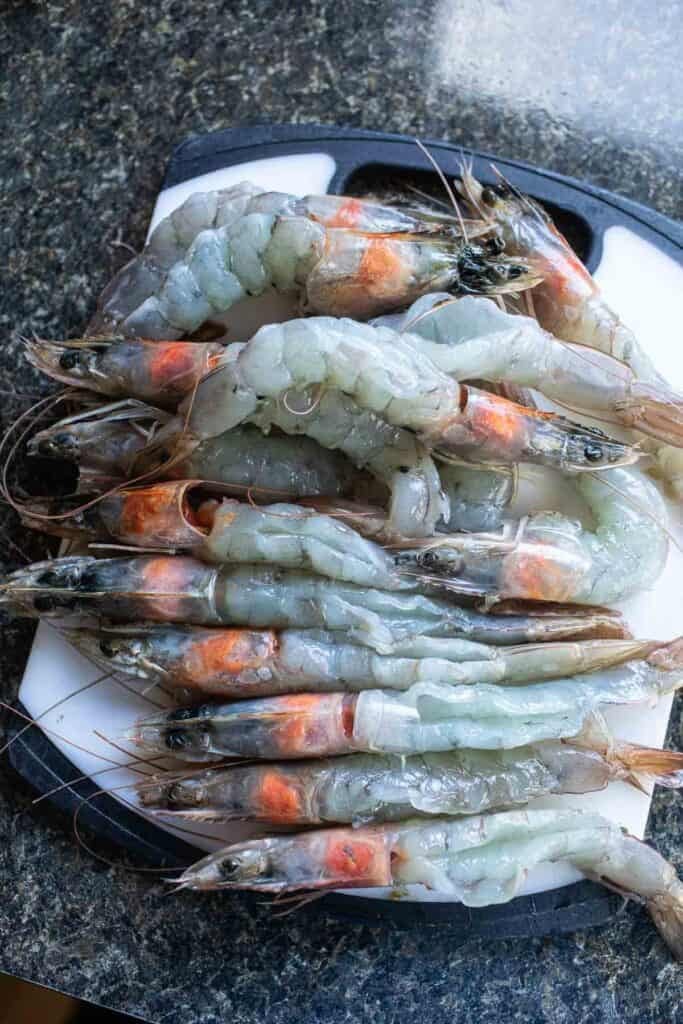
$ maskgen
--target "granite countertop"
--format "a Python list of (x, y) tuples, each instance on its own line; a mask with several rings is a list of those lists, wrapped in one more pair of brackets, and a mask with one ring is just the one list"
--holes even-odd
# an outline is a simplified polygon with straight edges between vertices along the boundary
[[(3, 276), (0, 297), (0, 411), (6, 428), (45, 387), (20, 356), (20, 333), (74, 337), (83, 326), (106, 279), (140, 245), (169, 152), (184, 137), (243, 121), (324, 122), (445, 138), (539, 164), (613, 189), (675, 217), (683, 214), (680, 64), (683, 7), (679, 1), (659, 6), (656, 20), (646, 0), (578, 0), (574, 3), (460, 0), (315, 0), (310, 3), (209, 0), (193, 6), (178, 0), (54, 1), (44, 4), (5, 0), (0, 18), (1, 87), (5, 110), (0, 173)], [(3, 770), (0, 774), (0, 969), (151, 1020), (185, 1024), (342, 1021), (507, 1021), (560, 1023), (683, 1021), (683, 973), (677, 971), (642, 910), (631, 905), (605, 928), (558, 939), (456, 942), (444, 929), (372, 927), (309, 911), (274, 920), (270, 910), (236, 897), (181, 895), (169, 900), (155, 879), (102, 864), (78, 849), (67, 824), (43, 806), (33, 808), (31, 790)], [(31, 623), (6, 623), (0, 650), (3, 700), (15, 696), (31, 642)], [(681, 867), (682, 804), (667, 794), (656, 797), (649, 830), (659, 849)], [(45, 542), (21, 529), (13, 512), (0, 508), (4, 569), (41, 557)], [(672, 719), (669, 742), (680, 744), (680, 702)]]

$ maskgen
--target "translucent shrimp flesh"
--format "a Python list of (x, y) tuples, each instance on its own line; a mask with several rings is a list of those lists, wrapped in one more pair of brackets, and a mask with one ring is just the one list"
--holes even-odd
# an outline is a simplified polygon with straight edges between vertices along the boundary
[(207, 375), (180, 407), (183, 427), (186, 421), (190, 438), (200, 440), (223, 432), (255, 416), (263, 400), (286, 400), (288, 392), (330, 388), (348, 395), (361, 407), (384, 419), (388, 424), (413, 431), (428, 448), (453, 453), (469, 461), (501, 463), (533, 462), (574, 471), (631, 463), (640, 455), (633, 447), (552, 414), (530, 410), (502, 398), (461, 385), (431, 363), (418, 346), (392, 330), (329, 317), (314, 317), (263, 327), (231, 359)]
[(422, 636), (394, 643), (387, 653), (380, 654), (341, 631), (220, 628), (146, 624), (127, 626), (108, 625), (63, 630), (68, 639), (90, 659), (109, 671), (122, 672), (171, 689), (183, 700), (204, 696), (245, 699), (285, 693), (355, 691), (374, 688), (405, 690), (419, 681), (457, 684), (494, 683), (516, 684), (589, 672), (653, 654), (662, 645), (648, 641), (607, 639), (542, 643), (497, 647), (455, 637), (445, 638)]
[[(623, 362), (606, 354), (599, 356), (586, 351), (586, 347), (563, 342), (542, 328), (534, 318), (504, 312), (490, 299), (468, 296), (456, 301), (444, 293), (420, 298), (403, 316), (383, 318), (379, 323), (390, 321), (409, 338), (420, 336), (419, 348), (437, 366), (460, 381), (481, 379), (535, 389), (563, 405), (614, 418), (626, 426), (668, 443), (683, 444), (683, 396), (648, 377), (641, 379)], [(533, 290), (534, 310), (537, 306), (536, 297), (544, 285)]]
[(611, 740), (596, 749), (565, 741), (546, 741), (508, 751), (460, 750), (414, 756), (352, 754), (342, 757), (299, 762), (271, 762), (265, 765), (213, 767), (190, 773), (163, 773), (136, 786), (137, 797), (143, 807), (165, 817), (207, 821), (252, 820), (288, 825), (351, 824), (355, 826), (439, 815), (470, 815), (522, 805), (535, 798), (552, 794), (585, 793), (604, 789), (611, 781), (622, 780), (639, 785), (647, 779), (675, 789), (683, 786), (683, 753), (651, 749)]
[(419, 548), (416, 540), (403, 542), (412, 548), (399, 554), (398, 561), (406, 572), (423, 581), (428, 574), (434, 585), (496, 601), (508, 597), (550, 601), (609, 604), (653, 585), (663, 570), (668, 552), (667, 509), (657, 487), (634, 468), (619, 468), (602, 473), (581, 475), (575, 483), (596, 521), (594, 531), (556, 512), (540, 512), (529, 515), (514, 528), (497, 536), (453, 535), (425, 540)]
[(266, 566), (214, 567), (184, 556), (152, 555), (98, 560), (87, 556), (72, 556), (35, 564), (10, 574), (0, 586), (0, 606), (22, 616), (63, 616), (68, 613), (107, 617), (119, 621), (167, 621), (201, 625), (241, 625), (259, 628), (315, 628), (349, 630), (353, 636), (380, 650), (408, 637), (424, 635), (459, 636), (479, 642), (503, 645), (558, 639), (618, 638), (627, 635), (620, 614), (588, 607), (580, 615), (563, 612), (549, 613), (486, 615), (419, 594), (377, 590)]
[(566, 809), (512, 811), (430, 821), (411, 820), (397, 824), (316, 830), (292, 836), (275, 836), (238, 843), (203, 858), (177, 878), (178, 887), (196, 889), (250, 889), (272, 893), (354, 887), (401, 886), (417, 883), (474, 907), (505, 903), (517, 895), (529, 870), (537, 864), (565, 862), (627, 896), (644, 903), (663, 938), (677, 959), (683, 959), (683, 887), (672, 865), (651, 848), (598, 814)]
[(677, 641), (648, 658), (589, 673), (526, 685), (416, 683), (404, 692), (372, 689), (357, 693), (301, 693), (222, 704), (206, 704), (161, 711), (136, 723), (127, 734), (127, 739), (153, 753), (165, 753), (190, 762), (218, 761), (225, 758), (296, 759), (360, 752), (394, 753), (408, 755), (464, 748), (491, 750), (510, 749), (543, 740), (574, 738), (603, 706), (654, 703), (664, 694), (676, 691), (683, 684), (682, 643)]
[(434, 287), (457, 293), (468, 291), (495, 293), (519, 290), (536, 281), (523, 260), (509, 260), (496, 245), (466, 242), (454, 227), (353, 198), (329, 196), (299, 198), (281, 193), (265, 193), (243, 183), (220, 193), (196, 193), (157, 226), (141, 255), (128, 264), (105, 289), (88, 333), (107, 333), (114, 329), (127, 335), (170, 340), (187, 335), (209, 320), (222, 316), (242, 298), (261, 294), (271, 288), (297, 294), (308, 311), (365, 317), (400, 308)]

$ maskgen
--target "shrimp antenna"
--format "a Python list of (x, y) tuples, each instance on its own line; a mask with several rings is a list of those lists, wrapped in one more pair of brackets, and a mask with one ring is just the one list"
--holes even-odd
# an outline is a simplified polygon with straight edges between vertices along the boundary
[(416, 144), (426, 157), (433, 167), (442, 183), (457, 216), (461, 231), (466, 242), (469, 241), (463, 216), (456, 198), (455, 194), (442, 170), (432, 155), (419, 139), (415, 139)]

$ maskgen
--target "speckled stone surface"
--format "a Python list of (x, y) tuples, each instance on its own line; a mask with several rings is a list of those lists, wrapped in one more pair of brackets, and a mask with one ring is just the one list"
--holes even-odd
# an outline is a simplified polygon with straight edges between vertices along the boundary
[[(0, 156), (2, 283), (0, 290), (0, 411), (7, 426), (45, 386), (20, 359), (18, 334), (77, 335), (103, 283), (128, 256), (121, 243), (139, 247), (168, 153), (185, 136), (249, 120), (323, 122), (443, 137), (583, 177), (680, 217), (683, 138), (680, 105), (681, 4), (582, 0), (546, 3), (406, 0), (321, 0), (314, 2), (136, 0), (30, 3), (5, 0), (0, 16), (2, 150)], [(0, 969), (151, 1020), (183, 1024), (270, 1024), (355, 1021), (542, 1022), (549, 1024), (683, 1022), (683, 981), (641, 910), (631, 905), (605, 929), (558, 939), (459, 944), (443, 931), (364, 926), (309, 912), (274, 920), (269, 910), (233, 897), (165, 896), (153, 879), (102, 865), (80, 851), (66, 827), (43, 806), (32, 808), (30, 790), (2, 771), (0, 785)], [(3, 630), (0, 659), (3, 699), (15, 695), (34, 631), (30, 624), (10, 623)], [(649, 832), (661, 851), (682, 867), (680, 802), (663, 793), (655, 801)], [(0, 510), (1, 556), (6, 567), (39, 557), (44, 544), (20, 529), (12, 512)], [(680, 704), (672, 720), (669, 742), (680, 745)]]

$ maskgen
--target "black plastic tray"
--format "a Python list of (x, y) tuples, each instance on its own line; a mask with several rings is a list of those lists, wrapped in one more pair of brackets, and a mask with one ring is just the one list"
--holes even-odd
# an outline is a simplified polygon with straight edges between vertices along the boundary
[[(329, 192), (366, 192), (409, 181), (436, 193), (437, 177), (413, 138), (326, 126), (258, 125), (232, 128), (185, 140), (172, 154), (163, 184), (166, 188), (215, 170), (269, 157), (326, 152), (336, 161)], [(604, 232), (613, 225), (625, 226), (680, 262), (683, 248), (683, 228), (675, 222), (639, 204), (578, 181), (516, 161), (471, 151), (440, 141), (423, 140), (447, 176), (457, 176), (463, 158), (472, 159), (475, 176), (485, 183), (495, 183), (492, 161), (513, 184), (547, 206), (590, 269), (595, 269), (600, 261)], [(388, 901), (331, 894), (315, 905), (364, 920), (447, 926), (460, 936), (491, 938), (546, 935), (589, 927), (605, 923), (623, 903), (620, 897), (593, 883), (585, 881), (533, 896), (518, 898), (505, 905), (474, 910), (453, 903)], [(100, 796), (80, 808), (79, 825), (126, 852), (126, 859), (170, 867), (185, 866), (197, 857), (196, 849), (136, 814), (111, 796)], [(10, 747), (9, 758), (14, 769), (39, 792), (46, 792), (80, 773), (37, 727), (23, 733)], [(53, 805), (68, 815), (97, 792), (96, 785), (90, 780), (79, 782), (49, 798)], [(10, 736), (19, 732), (21, 723), (9, 727)]]

